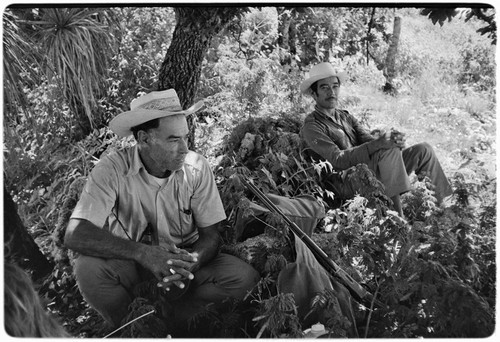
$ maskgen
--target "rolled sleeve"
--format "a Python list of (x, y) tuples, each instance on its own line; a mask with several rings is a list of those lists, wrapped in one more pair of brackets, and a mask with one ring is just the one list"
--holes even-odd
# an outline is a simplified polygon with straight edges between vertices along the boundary
[(83, 189), (78, 202), (70, 218), (86, 219), (99, 227), (103, 227), (115, 203), (116, 199), (117, 179), (116, 174), (109, 166), (104, 163), (99, 163), (92, 171)]
[(212, 171), (208, 162), (206, 159), (200, 156), (201, 162), (201, 171), (194, 188), (194, 192), (192, 198), (192, 208), (195, 221), (198, 228), (204, 228), (215, 224), (227, 218), (226, 217), (222, 202), (218, 191)]

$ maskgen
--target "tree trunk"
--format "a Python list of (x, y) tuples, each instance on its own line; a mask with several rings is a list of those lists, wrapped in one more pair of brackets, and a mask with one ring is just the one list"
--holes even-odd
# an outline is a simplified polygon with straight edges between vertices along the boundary
[(365, 41), (366, 49), (366, 55), (367, 65), (369, 65), (370, 53), (369, 49), (371, 40), (372, 33), (371, 35), (371, 30), (373, 26), (375, 13), (376, 13), (376, 7), (373, 7), (368, 26), (367, 36)]
[(277, 9), (279, 21), (278, 28), (278, 40), (277, 40), (279, 48), (280, 62), (281, 65), (291, 65), (290, 34), (292, 19), (292, 13), (293, 9), (285, 7), (278, 7)]
[(395, 93), (396, 91), (393, 82), (396, 75), (396, 69), (395, 64), (398, 46), (400, 37), (401, 29), (401, 18), (396, 16), (394, 19), (393, 33), (390, 40), (390, 44), (388, 50), (385, 63), (384, 63), (386, 68), (384, 75), (386, 78), (386, 83), (384, 87), (384, 92)]
[(4, 249), (5, 259), (9, 259), (15, 261), (21, 268), (32, 271), (32, 278), (35, 282), (50, 273), (54, 265), (43, 255), (38, 246), (26, 229), (17, 212), (17, 208), (5, 186), (4, 187)]
[(297, 19), (297, 11), (294, 10), (293, 15), (291, 19), (289, 30), (289, 46), (290, 52), (292, 56), (296, 56), (297, 54), (297, 48), (296, 44), (297, 34), (297, 25), (296, 27), (297, 22), (296, 17)]
[(75, 141), (79, 141), (83, 139), (89, 135), (92, 131), (94, 124), (91, 120), (87, 115), (84, 109), (83, 105), (77, 96), (70, 94), (66, 94), (66, 98), (74, 112), (74, 119), (75, 121), (73, 125), (74, 126), (72, 130), (70, 130), (70, 140)]
[[(174, 30), (172, 40), (161, 67), (159, 75), (158, 89), (163, 90), (172, 88), (176, 90), (183, 108), (186, 108), (193, 104), (195, 97), (201, 73), (202, 63), (213, 37), (217, 34), (236, 16), (244, 12), (247, 8), (237, 7), (175, 7), (176, 21), (176, 26)], [(189, 148), (195, 149), (194, 135), (195, 131), (194, 117), (192, 116), (187, 119), (190, 126)]]

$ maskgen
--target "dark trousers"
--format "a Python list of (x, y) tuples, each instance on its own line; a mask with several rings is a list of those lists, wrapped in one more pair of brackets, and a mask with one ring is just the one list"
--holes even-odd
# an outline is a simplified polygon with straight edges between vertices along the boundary
[[(81, 255), (75, 260), (75, 270), (77, 282), (80, 290), (87, 303), (102, 315), (104, 319), (116, 327), (120, 326), (122, 319), (128, 314), (128, 306), (133, 301), (132, 293), (134, 286), (142, 281), (140, 269), (134, 261), (118, 259), (105, 259)], [(190, 315), (189, 310), (210, 303), (219, 303), (228, 298), (242, 299), (256, 284), (260, 278), (258, 272), (250, 265), (238, 258), (224, 253), (219, 253), (212, 261), (194, 273), (194, 278), (189, 285), (189, 294), (186, 294), (186, 310), (182, 310), (186, 315)]]

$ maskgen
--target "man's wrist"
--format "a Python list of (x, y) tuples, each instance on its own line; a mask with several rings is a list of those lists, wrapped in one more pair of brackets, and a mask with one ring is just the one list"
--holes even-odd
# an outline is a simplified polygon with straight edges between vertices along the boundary
[(144, 265), (147, 258), (148, 250), (149, 246), (145, 244), (137, 242), (136, 241), (134, 250), (132, 254), (132, 259), (136, 262), (142, 265)]
[(377, 140), (373, 140), (369, 142), (368, 142), (366, 146), (369, 154), (370, 155), (374, 154), (377, 150), (378, 152), (379, 147), (378, 138)]

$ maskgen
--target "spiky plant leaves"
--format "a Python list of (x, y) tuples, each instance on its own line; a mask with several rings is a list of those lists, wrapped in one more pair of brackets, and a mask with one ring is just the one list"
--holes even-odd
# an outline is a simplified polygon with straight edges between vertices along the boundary
[(114, 45), (108, 24), (112, 21), (109, 13), (104, 9), (82, 8), (73, 8), (46, 8), (40, 10), (40, 19), (28, 22), (33, 27), (37, 38), (41, 45), (40, 50), (47, 55), (45, 68), (48, 79), (59, 84), (63, 96), (74, 113), (81, 113), (88, 118), (88, 123), (79, 123), (83, 126), (93, 127), (97, 101), (104, 82), (108, 63), (111, 57), (110, 52)]
[[(9, 9), (6, 9), (3, 14), (3, 61), (4, 93), (5, 107), (4, 114), (7, 118), (11, 118), (18, 113), (19, 108), (26, 110), (28, 103), (24, 90), (25, 85), (32, 85), (39, 81), (41, 77), (39, 64), (33, 44), (29, 37), (24, 34), (20, 26), (20, 18)], [(29, 115), (27, 110), (24, 114)]]

